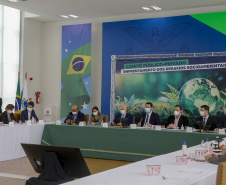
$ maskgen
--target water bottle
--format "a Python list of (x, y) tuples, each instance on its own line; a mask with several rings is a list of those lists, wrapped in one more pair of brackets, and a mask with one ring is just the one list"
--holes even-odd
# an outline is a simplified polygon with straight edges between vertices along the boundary
[(186, 141), (184, 141), (182, 147), (182, 154), (183, 156), (187, 156), (187, 148)]
[(205, 146), (207, 154), (209, 153), (210, 149), (210, 143), (207, 137), (205, 144)]

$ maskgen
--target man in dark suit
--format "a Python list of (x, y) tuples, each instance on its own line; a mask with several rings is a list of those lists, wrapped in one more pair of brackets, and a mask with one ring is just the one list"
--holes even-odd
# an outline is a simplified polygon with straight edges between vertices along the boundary
[(222, 128), (226, 128), (226, 115), (225, 114), (221, 116), (221, 120), (220, 125), (221, 123)]
[(23, 110), (21, 113), (21, 114), (20, 118), (23, 123), (28, 120), (32, 120), (33, 117), (34, 119), (34, 121), (38, 121), (38, 117), (37, 117), (35, 112), (34, 109), (34, 103), (35, 102), (32, 101), (28, 102), (27, 109)]
[(167, 120), (166, 127), (169, 128), (175, 129), (175, 128), (179, 127), (180, 130), (182, 125), (185, 128), (187, 125), (188, 127), (189, 121), (187, 117), (182, 115), (182, 109), (181, 105), (176, 105), (175, 108), (174, 115), (169, 116)]
[(123, 124), (123, 126), (131, 126), (129, 125), (133, 123), (133, 116), (131, 114), (127, 113), (127, 109), (126, 105), (121, 105), (120, 108), (120, 113), (118, 113), (115, 117), (115, 118), (112, 123), (113, 126), (122, 126), (122, 122), (121, 124), (120, 118), (127, 118), (127, 119)]
[(79, 110), (77, 105), (74, 105), (72, 108), (72, 112), (69, 112), (69, 113), (65, 120), (64, 119), (64, 123), (76, 125), (74, 124), (78, 124), (80, 121), (84, 121), (84, 114), (80, 111)]
[(0, 98), (0, 113), (2, 113), (2, 98)]
[(215, 130), (213, 129), (217, 128), (217, 122), (213, 117), (209, 115), (209, 106), (205, 105), (202, 105), (200, 111), (200, 116), (202, 117), (198, 117), (196, 120), (194, 127), (197, 129), (203, 128), (205, 130)]
[(147, 102), (145, 105), (145, 110), (146, 114), (145, 112), (141, 117), (141, 119), (139, 123), (138, 122), (138, 126), (145, 127), (147, 126), (150, 127), (153, 125), (160, 125), (160, 119), (158, 114), (153, 112), (152, 109), (153, 111), (153, 104), (151, 102)]

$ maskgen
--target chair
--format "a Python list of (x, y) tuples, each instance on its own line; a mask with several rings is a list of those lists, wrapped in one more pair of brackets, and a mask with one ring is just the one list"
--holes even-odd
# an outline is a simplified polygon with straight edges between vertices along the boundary
[(103, 115), (103, 121), (104, 123), (108, 122), (108, 115)]
[(218, 168), (217, 174), (216, 185), (225, 185), (226, 183), (226, 174), (225, 176), (226, 172), (226, 162), (221, 162), (223, 163), (219, 163)]
[(19, 122), (20, 118), (20, 113), (14, 113), (14, 115), (16, 119), (17, 122)]
[(89, 119), (89, 114), (84, 114), (84, 121), (87, 123)]

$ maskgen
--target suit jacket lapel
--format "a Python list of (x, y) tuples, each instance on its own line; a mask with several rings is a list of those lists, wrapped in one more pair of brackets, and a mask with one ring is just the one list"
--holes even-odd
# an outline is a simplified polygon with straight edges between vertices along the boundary
[(178, 122), (178, 127), (181, 127), (182, 125), (182, 121), (181, 123), (182, 119), (182, 115), (181, 114)]

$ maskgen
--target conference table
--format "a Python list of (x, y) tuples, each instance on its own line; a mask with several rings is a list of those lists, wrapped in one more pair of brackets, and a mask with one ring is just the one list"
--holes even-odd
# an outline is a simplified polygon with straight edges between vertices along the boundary
[(44, 128), (45, 124), (34, 124), (30, 125), (22, 124), (15, 124), (15, 126), (11, 127), (8, 125), (0, 125), (0, 161), (10, 160), (19, 158), (24, 157), (26, 156), (21, 145), (21, 143), (40, 144), (41, 142), (42, 135)]
[(148, 128), (139, 128), (135, 129), (125, 128), (120, 128), (110, 127), (106, 128), (99, 126), (93, 126), (85, 125), (87, 126), (69, 125), (51, 125), (47, 125), (45, 126), (41, 143), (44, 145), (49, 145), (71, 147), (76, 147), (80, 149), (84, 157), (108, 159), (130, 161), (137, 161), (165, 154), (176, 151), (181, 149), (183, 143), (185, 140), (188, 147), (194, 146), (200, 144), (202, 140), (206, 141), (207, 137), (210, 140), (214, 140), (217, 136), (221, 138), (226, 136), (223, 134), (211, 133), (189, 132), (178, 130), (172, 130), (166, 129), (160, 130), (156, 130)]
[[(127, 165), (113, 169), (109, 170), (96, 174), (82, 178), (63, 184), (64, 185), (92, 185), (96, 184), (101, 185), (159, 185), (215, 185), (216, 183), (217, 165), (206, 162), (199, 162), (194, 160), (188, 159), (188, 165), (180, 165), (176, 164), (176, 156), (181, 156), (183, 151), (179, 150), (179, 151), (174, 152), (147, 159)], [(148, 176), (147, 174), (146, 165), (161, 165), (161, 170), (160, 175), (156, 176)], [(188, 148), (188, 153), (194, 153), (194, 150), (205, 149), (199, 145), (192, 147)]]

